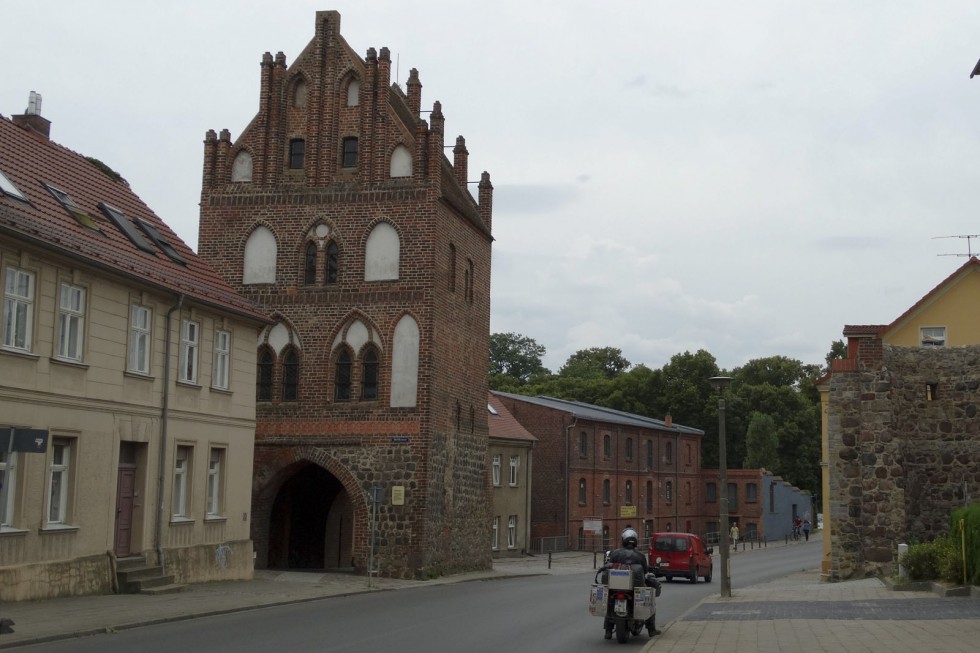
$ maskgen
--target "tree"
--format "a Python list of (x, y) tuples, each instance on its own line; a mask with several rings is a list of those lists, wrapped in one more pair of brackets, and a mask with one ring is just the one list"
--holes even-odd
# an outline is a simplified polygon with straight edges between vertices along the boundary
[(779, 471), (779, 441), (776, 422), (771, 415), (755, 411), (751, 415), (746, 433), (746, 454), (744, 464), (745, 468), (753, 469), (758, 468), (766, 468), (772, 471)]
[(559, 371), (559, 376), (573, 376), (582, 377), (601, 376), (607, 379), (615, 378), (630, 368), (632, 364), (622, 356), (622, 352), (619, 348), (609, 347), (599, 348), (595, 347), (577, 351), (568, 358), (565, 364)]
[(826, 366), (824, 372), (830, 371), (832, 360), (839, 359), (843, 359), (847, 358), (847, 346), (841, 338), (832, 342), (830, 350), (825, 358)]
[(527, 383), (533, 375), (550, 373), (542, 364), (542, 358), (546, 351), (545, 347), (539, 344), (533, 339), (519, 334), (509, 333), (496, 333), (490, 335), (489, 344), (489, 372), (491, 379), (491, 387), (494, 387), (493, 378), (501, 376), (510, 377), (520, 384)]

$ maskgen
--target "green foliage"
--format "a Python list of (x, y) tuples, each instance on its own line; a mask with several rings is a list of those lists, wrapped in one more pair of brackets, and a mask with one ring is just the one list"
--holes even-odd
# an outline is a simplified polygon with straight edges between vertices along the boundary
[(766, 468), (770, 470), (778, 469), (779, 447), (778, 429), (775, 421), (771, 415), (755, 411), (751, 415), (746, 435), (746, 455), (744, 463), (746, 468)]
[(963, 521), (966, 549), (966, 559), (967, 581), (973, 585), (980, 585), (980, 503), (973, 503), (953, 512), (951, 517), (950, 530), (954, 538), (960, 541), (960, 521)]
[(841, 339), (835, 341), (831, 344), (831, 348), (825, 358), (826, 366), (823, 371), (825, 373), (830, 370), (832, 360), (839, 359), (845, 359), (847, 356), (847, 347), (845, 342)]
[(610, 347), (594, 348), (579, 350), (570, 356), (563, 367), (559, 371), (559, 376), (573, 376), (585, 378), (599, 377), (611, 380), (623, 373), (631, 367), (631, 363), (622, 356), (622, 351), (618, 348)]
[(938, 579), (953, 583), (962, 583), (963, 569), (959, 543), (959, 539), (949, 534), (944, 534), (937, 537), (931, 542), (911, 544), (907, 553), (899, 558), (899, 563), (906, 568), (912, 580), (934, 580)]
[[(712, 386), (709, 378), (730, 373), (720, 369), (714, 356), (705, 350), (675, 354), (660, 370), (640, 365), (632, 366), (617, 347), (598, 347), (576, 351), (556, 375), (542, 366), (545, 348), (527, 336), (511, 333), (490, 335), (490, 389), (535, 396), (541, 395), (598, 405), (659, 419), (670, 415), (675, 423), (705, 431), (701, 446), (703, 468), (718, 466), (718, 392)], [(766, 467), (797, 487), (817, 493), (820, 489), (820, 402), (816, 382), (825, 372), (819, 365), (808, 365), (782, 355), (752, 360), (730, 372), (732, 384), (725, 396), (725, 420), (727, 459), (730, 469)], [(842, 340), (833, 343), (826, 360), (846, 355), (846, 348)]]
[(542, 358), (546, 351), (545, 347), (539, 344), (531, 338), (519, 334), (509, 333), (496, 333), (490, 335), (489, 346), (489, 374), (491, 379), (502, 375), (511, 377), (520, 384), (526, 383), (536, 374), (548, 374), (548, 370), (542, 366)]

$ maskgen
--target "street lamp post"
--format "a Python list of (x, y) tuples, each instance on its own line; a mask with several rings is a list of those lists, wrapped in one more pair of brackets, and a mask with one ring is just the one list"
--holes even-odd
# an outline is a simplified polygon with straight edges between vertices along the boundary
[(727, 459), (725, 425), (725, 393), (731, 382), (731, 377), (718, 376), (710, 379), (712, 386), (719, 391), (718, 409), (719, 419), (719, 475), (720, 495), (719, 499), (720, 513), (720, 535), (719, 539), (721, 572), (720, 579), (720, 597), (731, 597), (731, 582), (729, 557), (730, 553), (729, 532), (729, 502), (727, 478)]

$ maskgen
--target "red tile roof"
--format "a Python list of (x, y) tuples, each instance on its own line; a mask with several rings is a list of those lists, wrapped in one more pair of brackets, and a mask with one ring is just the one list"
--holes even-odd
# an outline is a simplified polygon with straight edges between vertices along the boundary
[(488, 392), (488, 406), (494, 409), (488, 414), (489, 428), (489, 435), (492, 438), (528, 441), (534, 442), (538, 439), (525, 429), (502, 404), (498, 397)]
[(843, 332), (843, 336), (874, 336), (886, 329), (887, 325), (845, 325)]
[[(190, 300), (265, 322), (270, 321), (250, 301), (239, 295), (201, 259), (133, 192), (125, 181), (115, 179), (81, 155), (16, 124), (0, 115), (0, 170), (28, 198), (29, 204), (0, 192), (0, 235), (29, 242), (48, 251), (76, 259), (109, 272), (119, 274), (164, 291), (183, 294)], [(102, 213), (99, 203), (111, 205), (132, 221), (138, 218), (147, 221), (166, 239), (186, 262), (186, 266), (175, 262), (154, 245), (152, 254), (142, 251)], [(44, 182), (68, 193), (78, 206), (96, 221), (101, 233), (83, 226), (55, 198), (45, 187)], [(144, 235), (134, 223), (134, 229)]]

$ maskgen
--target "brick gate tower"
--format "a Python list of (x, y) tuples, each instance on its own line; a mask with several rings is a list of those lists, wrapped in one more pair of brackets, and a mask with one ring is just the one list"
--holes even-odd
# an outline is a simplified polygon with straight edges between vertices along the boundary
[(261, 305), (275, 323), (258, 333), (257, 421), (252, 506), (252, 532), (258, 568), (353, 568), (363, 572), (372, 559), (383, 576), (424, 577), (490, 565), (486, 411), (490, 292), (492, 188), (488, 172), (479, 179), (477, 202), (468, 191), (467, 150), (463, 137), (456, 138), (451, 163), (444, 153), (444, 117), (438, 101), (422, 120), (420, 79), (414, 68), (403, 90), (391, 81), (391, 57), (386, 47), (359, 57), (340, 35), (340, 15), (334, 11), (317, 12), (314, 38), (289, 67), (284, 54), (262, 56), (258, 113), (234, 142), (227, 130), (206, 133), (198, 252), (235, 288)]

